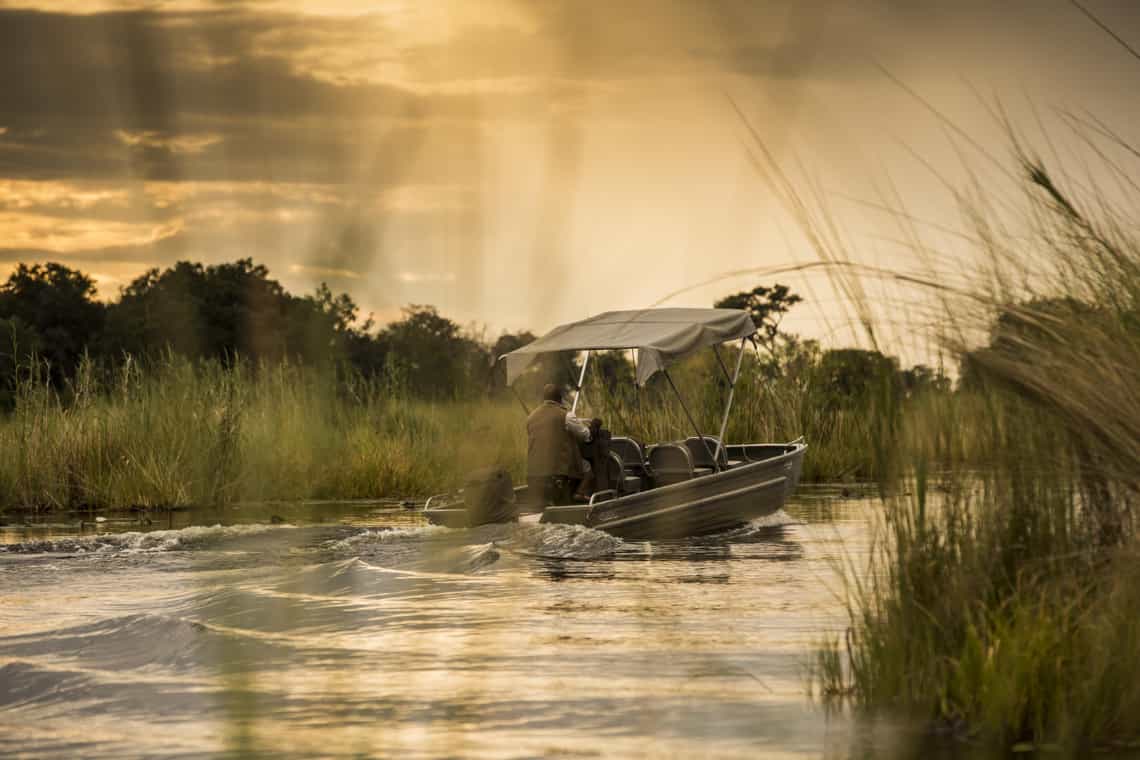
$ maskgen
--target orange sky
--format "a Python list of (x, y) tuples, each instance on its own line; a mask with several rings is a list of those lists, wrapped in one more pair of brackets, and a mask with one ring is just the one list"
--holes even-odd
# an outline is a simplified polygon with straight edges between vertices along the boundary
[[(1004, 162), (1009, 146), (982, 100), (997, 101), (1038, 141), (1042, 127), (1061, 152), (1079, 142), (1062, 115), (1090, 113), (1124, 131), (1135, 122), (1140, 64), (1069, 3), (801, 2), (634, 0), (619, 4), (589, 0), (442, 2), (129, 2), (0, 2), (0, 67), (8, 80), (0, 92), (0, 268), (22, 261), (58, 260), (93, 274), (107, 297), (143, 270), (184, 258), (212, 262), (252, 255), (293, 291), (309, 290), (324, 279), (384, 320), (406, 303), (432, 303), (456, 319), (500, 329), (543, 329), (605, 309), (646, 306), (672, 292), (732, 271), (810, 262), (818, 257), (748, 158), (749, 141), (734, 101), (797, 183), (814, 190), (846, 232), (851, 258), (888, 269), (959, 277), (970, 267), (969, 250), (951, 235), (923, 238), (939, 252), (925, 260), (893, 241), (899, 230), (865, 204), (891, 194), (922, 218), (957, 226), (958, 211), (939, 179), (964, 180), (962, 158), (946, 125), (884, 73), (900, 79)], [(787, 322), (795, 330), (839, 344), (856, 339), (843, 298), (817, 273), (779, 276), (808, 298)], [(896, 350), (919, 354), (930, 339), (916, 330), (915, 294), (875, 280), (865, 285)], [(1131, 3), (1087, 0), (1100, 18), (1140, 46), (1140, 16)], [(767, 278), (747, 273), (688, 291), (669, 303), (699, 305)], [(967, 163), (984, 174), (995, 170), (968, 148)]]

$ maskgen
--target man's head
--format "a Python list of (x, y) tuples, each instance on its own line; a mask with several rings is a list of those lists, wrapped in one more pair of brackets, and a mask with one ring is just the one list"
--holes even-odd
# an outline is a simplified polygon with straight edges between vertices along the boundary
[(564, 389), (559, 385), (551, 383), (547, 383), (543, 389), (543, 400), (558, 403), (562, 403), (564, 398)]

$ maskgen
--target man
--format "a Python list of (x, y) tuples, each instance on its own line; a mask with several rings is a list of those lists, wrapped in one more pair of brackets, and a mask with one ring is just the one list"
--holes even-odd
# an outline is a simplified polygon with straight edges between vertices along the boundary
[(551, 504), (569, 504), (578, 486), (589, 473), (589, 465), (581, 456), (578, 443), (588, 443), (591, 439), (590, 427), (569, 412), (564, 405), (564, 392), (561, 386), (547, 383), (543, 392), (543, 402), (527, 418), (528, 446), (527, 475), (528, 490), (533, 503), (544, 507)]

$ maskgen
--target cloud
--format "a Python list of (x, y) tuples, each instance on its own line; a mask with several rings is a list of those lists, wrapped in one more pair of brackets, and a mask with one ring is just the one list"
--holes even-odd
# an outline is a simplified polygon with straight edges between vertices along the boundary
[(0, 212), (0, 239), (4, 249), (34, 249), (50, 254), (71, 254), (122, 246), (151, 246), (160, 241), (177, 235), (182, 227), (180, 220), (163, 224), (135, 223), (86, 218), (66, 219), (13, 211)]
[(451, 283), (456, 281), (456, 276), (454, 272), (425, 272), (403, 271), (397, 274), (397, 278), (400, 282), (412, 284), (433, 283)]
[(198, 134), (164, 135), (154, 130), (133, 131), (122, 129), (113, 131), (115, 136), (123, 145), (134, 148), (138, 147), (163, 150), (178, 154), (200, 154), (206, 149), (221, 142), (223, 138), (217, 134)]
[(120, 185), (48, 181), (0, 179), (0, 210), (33, 210), (41, 213), (53, 211), (71, 212), (97, 210), (101, 212), (107, 212), (114, 208), (122, 209), (129, 204), (130, 193)]
[(83, 14), (0, 8), (0, 69), (21, 72), (0, 88), (0, 122), (8, 132), (0, 142), (0, 176), (32, 178), (135, 178), (169, 181), (265, 181), (347, 183), (399, 186), (413, 163), (418, 181), (443, 182), (480, 171), (474, 154), (441, 156), (423, 147), (437, 135), (457, 145), (474, 139), (482, 125), (496, 120), (564, 118), (601, 93), (620, 105), (623, 90), (635, 97), (669, 79), (707, 80), (731, 72), (789, 79), (819, 71), (847, 74), (854, 68), (835, 65), (836, 55), (818, 52), (840, 46), (847, 33), (817, 33), (835, 26), (815, 19), (835, 15), (827, 3), (790, 13), (783, 6), (724, 0), (702, 5), (644, 0), (622, 4), (561, 0), (530, 4), (501, 0), (475, 9), (463, 2), (400, 4), (365, 13), (349, 2), (331, 14), (319, 4), (237, 2), (219, 8), (205, 1), (170, 5), (162, 12), (146, 9), (108, 11), (106, 3), (82, 3)]
[(21, 72), (0, 87), (0, 122), (10, 132), (0, 144), (0, 174), (11, 177), (141, 177), (155, 179), (264, 179), (337, 181), (346, 174), (346, 164), (359, 158), (352, 145), (377, 154), (390, 166), (398, 166), (400, 157), (414, 154), (424, 123), (434, 118), (459, 118), (471, 112), (471, 99), (459, 96), (424, 96), (393, 86), (373, 83), (335, 84), (318, 79), (283, 57), (257, 54), (256, 38), (279, 25), (296, 24), (295, 18), (235, 11), (205, 14), (107, 13), (85, 16), (0, 9), (0, 69)]

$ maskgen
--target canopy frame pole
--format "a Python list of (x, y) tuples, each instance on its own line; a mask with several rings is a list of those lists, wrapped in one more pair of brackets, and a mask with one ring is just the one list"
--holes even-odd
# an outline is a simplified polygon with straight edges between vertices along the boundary
[(738, 380), (741, 370), (743, 357), (745, 352), (745, 342), (748, 338), (742, 338), (740, 343), (738, 356), (734, 371), (731, 380), (730, 388), (722, 421), (720, 426), (718, 439), (722, 448), (725, 444), (725, 434), (731, 408), (734, 400), (735, 386)]
[(735, 382), (734, 378), (729, 372), (722, 358), (719, 350), (719, 346), (714, 344), (713, 349), (714, 354), (726, 380), (730, 381), (730, 385)]
[[(642, 399), (641, 388), (638, 383), (637, 376), (637, 350), (631, 347), (630, 352), (630, 357), (633, 373), (634, 402), (636, 406), (636, 410), (641, 426), (640, 432), (645, 436), (647, 429), (644, 411), (642, 405)], [(634, 431), (627, 431), (628, 434), (632, 435)]]
[(576, 414), (577, 407), (582, 394), (582, 385), (585, 379), (586, 372), (589, 362), (591, 350), (586, 350), (585, 356), (583, 362), (580, 372), (573, 402), (570, 411), (571, 415)]
[(716, 472), (720, 472), (720, 466), (718, 458), (714, 455), (705, 436), (700, 431), (700, 429), (683, 399), (667, 370), (663, 368), (661, 371), (680, 403), (685, 414), (713, 463)]

